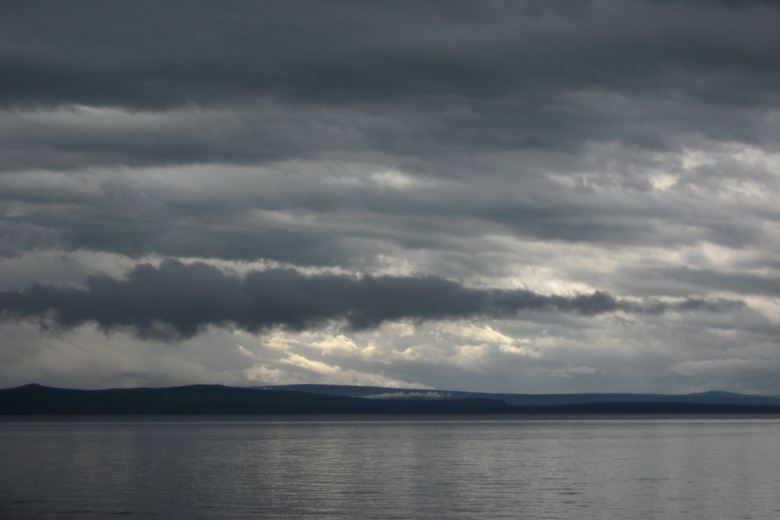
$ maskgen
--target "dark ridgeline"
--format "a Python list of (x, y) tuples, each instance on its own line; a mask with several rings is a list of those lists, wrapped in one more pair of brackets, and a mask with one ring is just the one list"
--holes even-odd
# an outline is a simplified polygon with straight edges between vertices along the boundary
[(165, 388), (147, 388), (92, 390), (60, 389), (32, 384), (0, 391), (0, 414), (8, 415), (191, 414), (679, 414), (721, 414), (744, 413), (780, 414), (780, 398), (713, 392), (677, 396), (642, 394), (559, 394), (537, 395), (509, 394), (477, 394), (461, 392), (432, 393), (437, 398), (427, 398), (425, 389), (414, 391), (382, 388), (309, 385), (286, 387), (249, 388), (216, 385), (199, 385)]

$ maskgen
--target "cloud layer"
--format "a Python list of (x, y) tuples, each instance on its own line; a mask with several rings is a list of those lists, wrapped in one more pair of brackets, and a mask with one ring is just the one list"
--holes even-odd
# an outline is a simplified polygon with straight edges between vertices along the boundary
[(778, 364), (780, 201), (780, 8), (776, 1), (678, 0), (334, 2), (76, 2), (31, 0), (0, 5), (0, 298), (3, 303), (0, 385), (56, 381), (70, 386), (202, 382), (350, 382), (429, 386), (442, 389), (552, 391), (565, 383), (570, 391), (683, 391), (711, 389), (780, 393)]

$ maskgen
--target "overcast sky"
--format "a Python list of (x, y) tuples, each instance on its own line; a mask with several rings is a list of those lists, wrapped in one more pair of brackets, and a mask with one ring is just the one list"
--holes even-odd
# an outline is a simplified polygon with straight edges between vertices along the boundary
[(219, 383), (233, 385), (323, 383), (531, 393), (731, 391), (780, 395), (780, 3), (773, 1), (616, 0), (430, 1), (133, 2), (2, 0), (0, 12), (0, 388), (30, 383), (87, 388)]

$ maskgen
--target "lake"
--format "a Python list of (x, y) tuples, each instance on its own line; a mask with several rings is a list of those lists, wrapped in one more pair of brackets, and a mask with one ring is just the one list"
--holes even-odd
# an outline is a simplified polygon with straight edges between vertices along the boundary
[(506, 518), (539, 519), (780, 519), (780, 417), (713, 416), (545, 418), (521, 417), (401, 417), (140, 417), (0, 418), (0, 519), (133, 518), (416, 519), (483, 519)]

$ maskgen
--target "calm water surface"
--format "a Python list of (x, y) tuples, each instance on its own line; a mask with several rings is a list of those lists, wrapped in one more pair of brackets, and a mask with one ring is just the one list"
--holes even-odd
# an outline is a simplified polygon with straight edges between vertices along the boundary
[(590, 519), (780, 519), (780, 418), (749, 418), (511, 419), (474, 419), (390, 418), (321, 419), (173, 418), (149, 417), (45, 420), (0, 419), (0, 519), (134, 518), (425, 519), (455, 518)]

